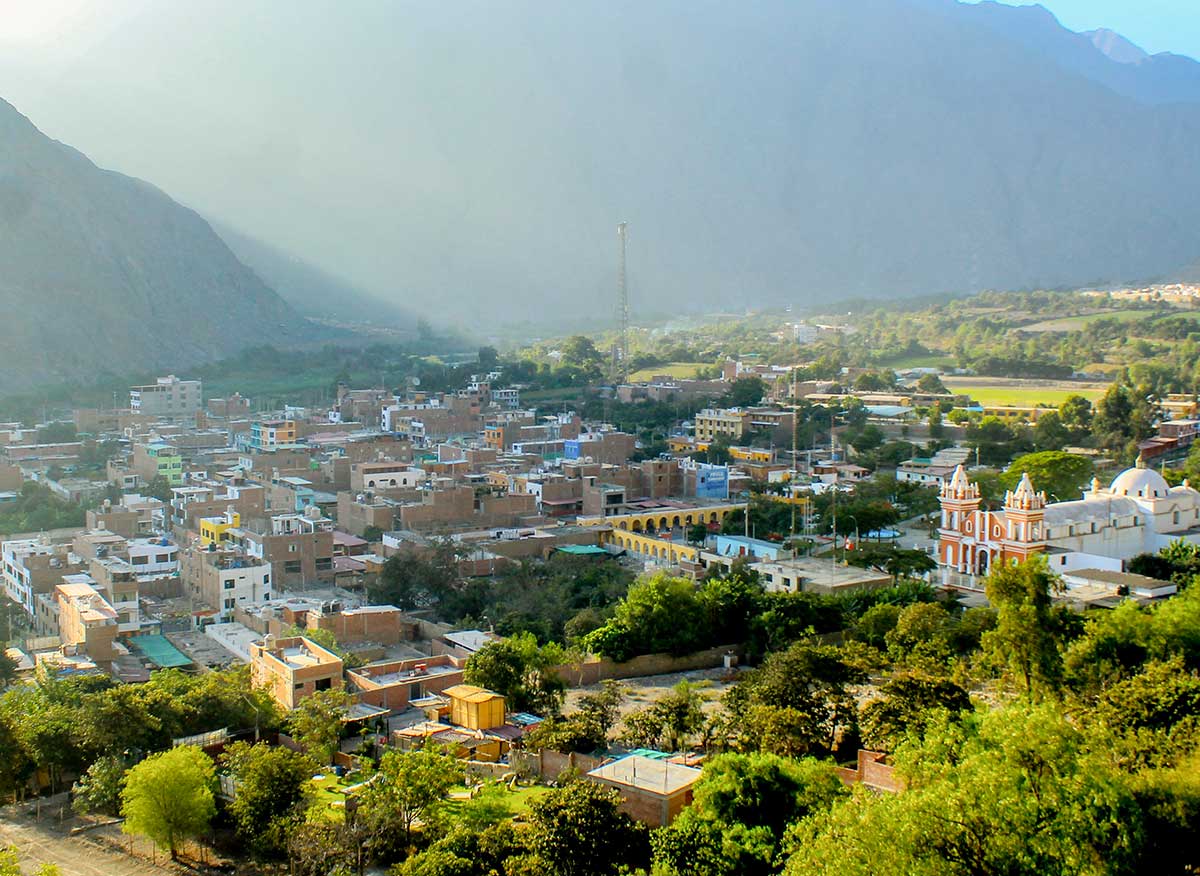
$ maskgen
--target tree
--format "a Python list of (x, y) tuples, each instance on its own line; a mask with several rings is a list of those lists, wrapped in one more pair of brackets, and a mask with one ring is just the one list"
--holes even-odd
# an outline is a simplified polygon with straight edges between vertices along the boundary
[(919, 391), (923, 393), (934, 394), (950, 394), (942, 381), (940, 375), (933, 373), (924, 373), (918, 379), (916, 386)]
[(1077, 874), (1087, 876), (1161, 872), (1141, 851), (1144, 823), (1128, 781), (1083, 751), (1081, 735), (1056, 705), (1020, 704), (932, 727), (923, 743), (903, 747), (897, 756), (899, 772), (908, 779), (908, 789), (899, 794), (856, 794), (798, 826), (792, 836), (792, 853), (784, 872), (788, 876), (865, 876), (882, 873), (957, 876), (976, 874)]
[(766, 392), (766, 385), (761, 378), (754, 376), (737, 378), (731, 383), (728, 391), (725, 396), (725, 401), (732, 407), (751, 407), (760, 403)]
[(808, 759), (798, 761), (765, 753), (720, 755), (708, 763), (694, 789), (694, 802), (668, 827), (652, 836), (655, 872), (667, 876), (697, 874), (693, 861), (709, 859), (701, 872), (706, 876), (767, 876), (778, 871), (775, 865), (788, 826), (813, 814), (825, 811), (848, 792), (830, 764)]
[(591, 339), (583, 335), (575, 335), (566, 339), (560, 347), (561, 363), (582, 367), (586, 367), (603, 359)]
[(318, 763), (330, 764), (337, 749), (344, 718), (352, 700), (349, 694), (342, 690), (333, 689), (316, 692), (304, 698), (288, 716), (288, 727), (291, 734)]
[(904, 608), (898, 616), (896, 626), (884, 636), (889, 656), (898, 663), (911, 662), (929, 666), (946, 663), (950, 656), (950, 642), (951, 620), (945, 609), (937, 603), (915, 603)]
[(562, 648), (552, 644), (539, 646), (535, 637), (527, 631), (486, 645), (469, 658), (464, 673), (464, 681), (501, 694), (505, 697), (507, 707), (514, 711), (532, 711), (543, 714), (557, 714), (561, 707), (565, 684), (552, 669), (563, 662)]
[(436, 605), (452, 594), (460, 581), (454, 545), (447, 539), (436, 542), (432, 553), (426, 554), (410, 550), (392, 556), (385, 562), (377, 580), (371, 585), (370, 594), (373, 601), (391, 604), (406, 610)]
[(605, 625), (584, 637), (582, 644), (591, 651), (621, 662), (639, 654), (667, 652), (677, 655), (693, 652), (708, 643), (709, 635), (699, 597), (693, 582), (685, 578), (674, 578), (662, 572), (640, 579), (631, 586), (624, 600), (618, 603), (613, 616)]
[(1060, 405), (1058, 413), (1061, 423), (1068, 430), (1070, 442), (1074, 444), (1079, 444), (1089, 438), (1092, 426), (1093, 408), (1091, 401), (1081, 395), (1070, 395)]
[(938, 712), (944, 711), (950, 716), (956, 717), (972, 709), (970, 698), (966, 690), (949, 679), (934, 677), (918, 673), (903, 673), (892, 677), (880, 690), (881, 697), (866, 704), (862, 710), (860, 722), (864, 744), (871, 750), (894, 752), (911, 732), (922, 736), (930, 723), (939, 720)]
[(743, 751), (765, 751), (787, 756), (830, 753), (834, 751), (839, 737), (854, 728), (858, 710), (848, 687), (865, 680), (865, 672), (847, 662), (845, 653), (836, 647), (797, 642), (785, 651), (770, 654), (759, 668), (747, 673), (724, 696), (724, 707), (729, 714), (734, 747)]
[(1061, 587), (1061, 580), (1048, 570), (1044, 557), (1036, 556), (1017, 565), (995, 565), (984, 582), (989, 603), (997, 610), (997, 626), (983, 635), (982, 643), (986, 656), (993, 665), (1004, 668), (1017, 679), (1024, 693), (1029, 696), (1036, 696), (1056, 689), (1061, 679), (1062, 665), (1051, 609), (1051, 593)]
[(75, 783), (72, 789), (72, 805), (76, 812), (89, 813), (95, 812), (114, 815), (120, 810), (122, 792), (125, 786), (126, 764), (122, 758), (110, 754), (97, 759)]
[(647, 834), (644, 828), (619, 809), (620, 798), (615, 791), (592, 782), (579, 780), (553, 791), (532, 803), (529, 812), (531, 846), (544, 869), (534, 871), (556, 876), (614, 876), (624, 867), (643, 866), (649, 858)]
[(661, 748), (667, 751), (678, 751), (682, 749), (688, 738), (700, 730), (704, 722), (703, 704), (705, 699), (695, 686), (682, 679), (671, 692), (646, 708), (627, 715), (624, 722), (626, 729), (622, 736), (626, 743), (635, 747)]
[(943, 416), (940, 407), (935, 406), (930, 409), (928, 416), (928, 432), (930, 440), (939, 441), (945, 436), (945, 428), (943, 422)]
[(1059, 413), (1051, 411), (1039, 415), (1033, 427), (1033, 442), (1037, 451), (1060, 451), (1064, 447), (1071, 443), (1071, 432), (1062, 422)]
[(1111, 452), (1125, 457), (1133, 455), (1135, 442), (1146, 438), (1152, 431), (1152, 413), (1146, 400), (1130, 386), (1119, 382), (1113, 384), (1098, 403), (1092, 419), (1092, 431), (1097, 445)]
[(410, 839), (413, 826), (431, 813), (436, 806), (446, 799), (451, 788), (462, 780), (463, 772), (459, 761), (437, 745), (427, 745), (422, 748), (406, 752), (390, 749), (384, 753), (380, 763), (379, 778), (368, 787), (363, 797), (362, 807), (377, 824), (390, 821), (402, 826), (406, 840)]
[[(16, 846), (0, 847), (0, 876), (22, 876), (22, 870), (19, 863), (18, 850)], [(57, 865), (50, 863), (42, 863), (37, 870), (37, 876), (61, 876), (61, 872)]]
[(271, 855), (282, 853), (286, 848), (287, 829), (296, 818), (305, 804), (314, 764), (308, 757), (285, 747), (237, 742), (227, 749), (221, 760), (235, 782), (236, 792), (229, 809), (240, 838), (257, 853)]
[(606, 736), (610, 729), (615, 725), (620, 712), (620, 707), (626, 696), (628, 689), (618, 681), (613, 679), (606, 679), (601, 682), (601, 686), (598, 692), (586, 694), (580, 698), (578, 705), (578, 713), (583, 715), (600, 729), (602, 736)]
[(478, 351), (477, 357), (478, 363), (481, 367), (492, 369), (499, 363), (499, 355), (495, 347), (487, 346), (481, 346)]
[(518, 876), (528, 872), (520, 867), (530, 858), (523, 834), (506, 822), (474, 829), (468, 825), (461, 825), (418, 854), (411, 857), (402, 865), (393, 871), (397, 876), (497, 876), (508, 873)]
[(206, 830), (216, 810), (214, 799), (215, 774), (212, 760), (195, 746), (180, 746), (147, 758), (129, 771), (122, 797), (122, 813), (126, 820), (122, 828), (125, 832), (145, 835), (161, 847), (168, 849), (173, 860), (177, 860), (181, 842), (200, 835)]
[(164, 502), (170, 502), (173, 497), (172, 486), (169, 479), (163, 475), (156, 475), (143, 489), (143, 493), (150, 497), (156, 498)]
[(1016, 458), (1000, 476), (1000, 485), (1008, 491), (1016, 488), (1023, 474), (1027, 474), (1036, 490), (1045, 492), (1052, 501), (1069, 501), (1079, 498), (1093, 475), (1093, 465), (1090, 459), (1058, 451), (1043, 451), (1023, 455)]

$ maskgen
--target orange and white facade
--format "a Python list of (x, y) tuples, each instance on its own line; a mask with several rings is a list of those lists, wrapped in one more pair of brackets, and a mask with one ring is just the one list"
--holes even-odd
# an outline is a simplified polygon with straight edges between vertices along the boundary
[(963, 466), (958, 465), (950, 481), (944, 484), (940, 492), (941, 524), (939, 531), (939, 564), (945, 569), (968, 575), (983, 575), (996, 563), (1016, 564), (1046, 550), (1044, 519), (1047, 498), (1044, 493), (1035, 491), (1027, 475), (1023, 475), (1016, 489), (1006, 493), (1003, 509), (996, 511), (983, 510), (978, 486), (969, 481)]
[(1062, 574), (1081, 569), (1124, 570), (1126, 562), (1141, 553), (1155, 553), (1177, 539), (1200, 545), (1200, 493), (1185, 480), (1181, 486), (1170, 487), (1160, 474), (1140, 465), (1122, 472), (1106, 487), (1096, 478), (1078, 499), (1047, 504), (1045, 493), (1036, 491), (1028, 476), (1023, 474), (1017, 488), (1006, 493), (1001, 510), (983, 510), (979, 490), (960, 465), (940, 490), (941, 524), (939, 531), (938, 561), (943, 571), (943, 583), (948, 583), (951, 571), (971, 577), (983, 575), (997, 562), (1017, 563), (1035, 554), (1046, 554), (1049, 569)]

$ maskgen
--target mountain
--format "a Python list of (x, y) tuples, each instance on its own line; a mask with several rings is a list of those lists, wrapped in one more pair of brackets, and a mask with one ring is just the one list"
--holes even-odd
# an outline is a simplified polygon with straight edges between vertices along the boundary
[[(550, 16), (536, 0), (466, 1), (370, 11), (350, 29), (337, 17), (316, 12), (311, 34), (288, 31), (289, 53), (335, 31), (343, 36), (321, 68), (332, 83), (306, 83), (304, 109), (288, 103), (291, 128), (333, 138), (362, 124), (357, 144), (374, 158), (356, 166), (353, 152), (323, 140), (310, 148), (337, 171), (320, 210), (288, 216), (283, 231), (317, 221), (331, 265), (363, 282), (372, 277), (469, 325), (592, 314), (598, 327), (611, 325), (617, 256), (615, 225), (629, 221), (629, 288), (635, 313), (710, 310), (727, 307), (1129, 282), (1165, 275), (1200, 256), (1200, 93), (1192, 60), (1165, 55), (1119, 64), (1087, 36), (1066, 30), (1046, 9), (936, 0), (662, 0), (654, 3), (596, 0), (560, 4)], [(351, 55), (376, 59), (369, 75), (340, 74)], [(323, 180), (324, 167), (304, 165), (303, 173)], [(255, 233), (270, 241), (272, 230), (255, 224)]]
[(87, 380), (106, 372), (119, 375), (183, 368), (231, 354), (253, 344), (306, 342), (320, 334), (235, 256), (203, 219), (146, 182), (98, 168), (80, 152), (46, 137), (12, 106), (0, 99), (0, 305), (5, 315), (2, 337), (5, 351), (0, 389), (10, 390), (48, 381)]
[(1104, 55), (1115, 62), (1125, 64), (1139, 64), (1147, 60), (1150, 56), (1147, 52), (1124, 37), (1108, 29), (1102, 28), (1080, 34), (1089, 39), (1094, 46)]
[[(1076, 287), (1168, 277), (1200, 256), (1200, 64), (1177, 55), (1141, 55), (1113, 35), (1072, 33), (1043, 8), (935, 0), (580, 0), (548, 6), (538, 0), (353, 5), (265, 1), (253, 16), (241, 0), (210, 0), (201, 12), (191, 3), (138, 4), (138, 14), (111, 26), (103, 39), (17, 59), (0, 50), (0, 74), (52, 131), (131, 173), (146, 175), (203, 212), (314, 263), (357, 288), (383, 291), (429, 320), (487, 334), (501, 323), (590, 318), (598, 329), (613, 324), (618, 222), (629, 221), (628, 275), (633, 312), (671, 314), (1007, 289)], [(269, 284), (290, 284), (241, 246)]]
[(409, 311), (390, 301), (366, 291), (320, 267), (218, 221), (213, 221), (211, 226), (242, 263), (248, 266), (294, 308), (307, 317), (350, 323), (363, 323), (395, 328), (410, 329), (416, 325), (417, 317)]
[(955, 4), (948, 9), (944, 0), (933, 0), (945, 13), (953, 15), (973, 24), (981, 24), (999, 35), (1035, 52), (1070, 73), (1083, 76), (1121, 95), (1149, 104), (1200, 103), (1200, 61), (1169, 53), (1149, 54), (1121, 35), (1105, 28), (1079, 34), (1063, 27), (1049, 10), (1039, 5), (1013, 7), (991, 0), (973, 5)]

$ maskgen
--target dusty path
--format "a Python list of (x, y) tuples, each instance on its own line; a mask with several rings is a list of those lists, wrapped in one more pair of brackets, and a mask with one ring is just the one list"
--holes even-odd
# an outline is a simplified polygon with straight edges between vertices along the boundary
[[(52, 863), (58, 866), (64, 876), (170, 876), (184, 871), (170, 866), (157, 866), (112, 849), (98, 842), (92, 834), (86, 833), (71, 837), (59, 831), (53, 821), (13, 820), (6, 810), (0, 813), (0, 846), (16, 846), (23, 871), (33, 874), (41, 863)], [(115, 836), (116, 828), (99, 828), (107, 836)]]

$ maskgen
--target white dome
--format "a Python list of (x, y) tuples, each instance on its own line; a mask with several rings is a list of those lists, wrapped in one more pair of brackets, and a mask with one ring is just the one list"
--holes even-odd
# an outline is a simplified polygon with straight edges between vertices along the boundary
[(1118, 475), (1111, 484), (1110, 490), (1113, 494), (1136, 498), (1166, 498), (1169, 494), (1169, 486), (1162, 476), (1151, 469), (1131, 468)]

